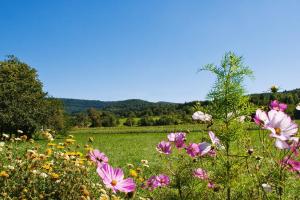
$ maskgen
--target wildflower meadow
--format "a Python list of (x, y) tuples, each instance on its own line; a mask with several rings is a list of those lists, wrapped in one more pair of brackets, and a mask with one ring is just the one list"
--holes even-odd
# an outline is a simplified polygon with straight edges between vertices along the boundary
[(209, 102), (208, 106), (195, 105), (194, 114), (190, 117), (196, 124), (191, 128), (187, 125), (178, 131), (175, 126), (157, 133), (148, 132), (144, 133), (132, 133), (128, 132), (120, 133), (98, 133), (89, 134), (74, 130), (65, 136), (55, 137), (55, 133), (48, 129), (41, 130), (37, 138), (28, 138), (20, 129), (18, 137), (2, 133), (0, 147), (0, 197), (5, 200), (16, 199), (49, 199), (114, 200), (121, 199), (160, 200), (239, 199), (280, 199), (293, 200), (300, 199), (300, 159), (299, 155), (300, 147), (298, 124), (286, 112), (288, 105), (275, 99), (278, 91), (276, 86), (272, 86), (270, 91), (275, 97), (267, 106), (259, 107), (250, 102), (244, 87), (244, 80), (253, 77), (251, 69), (245, 66), (242, 58), (231, 52), (227, 52), (219, 65), (209, 64), (200, 69), (198, 73), (211, 73), (217, 78), (207, 97)]

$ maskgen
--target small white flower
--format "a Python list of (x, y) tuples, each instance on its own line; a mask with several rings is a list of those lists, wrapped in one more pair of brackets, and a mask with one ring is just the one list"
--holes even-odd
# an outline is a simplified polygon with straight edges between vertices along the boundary
[(15, 169), (14, 166), (8, 165), (3, 167), (6, 168), (10, 170), (14, 170)]
[(0, 147), (4, 147), (5, 145), (5, 143), (4, 142), (0, 142)]
[(239, 117), (239, 122), (244, 122), (246, 118), (247, 117), (243, 115)]
[(147, 164), (146, 165), (148, 164), (148, 160), (141, 160), (142, 165), (143, 164)]
[(263, 183), (262, 186), (265, 192), (272, 192), (272, 188), (269, 184)]
[(1, 135), (5, 138), (9, 138), (9, 135), (7, 134), (3, 134)]
[(40, 176), (43, 178), (47, 178), (49, 176), (47, 174), (43, 172), (42, 174), (41, 172)]
[(60, 183), (61, 182), (60, 178), (59, 180), (56, 180), (55, 183)]
[(37, 170), (32, 170), (31, 172), (34, 174), (39, 174), (39, 171)]
[(17, 138), (19, 137), (13, 139), (16, 141), (21, 141), (21, 138)]
[(23, 134), (23, 131), (22, 130), (18, 130), (17, 131), (19, 134)]

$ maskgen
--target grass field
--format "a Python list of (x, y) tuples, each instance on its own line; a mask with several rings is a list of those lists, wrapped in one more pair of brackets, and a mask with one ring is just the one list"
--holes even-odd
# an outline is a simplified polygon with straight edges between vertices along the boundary
[(147, 127), (127, 127), (105, 128), (95, 128), (75, 129), (69, 132), (74, 135), (79, 144), (84, 145), (88, 141), (89, 137), (93, 137), (94, 141), (93, 146), (106, 154), (110, 158), (110, 162), (114, 165), (119, 166), (123, 166), (129, 163), (136, 163), (143, 159), (147, 159), (151, 163), (155, 165), (158, 164), (158, 159), (157, 153), (155, 149), (156, 145), (162, 140), (166, 140), (166, 137), (168, 133), (176, 131), (181, 131), (190, 132), (188, 138), (190, 140), (194, 140), (199, 141), (201, 136), (206, 135), (205, 127), (202, 125), (180, 125), (176, 126), (169, 126)]
[[(142, 127), (123, 127), (101, 128), (78, 128), (72, 130), (68, 133), (74, 135), (78, 143), (82, 146), (88, 142), (90, 136), (94, 138), (93, 147), (98, 149), (106, 154), (110, 159), (111, 164), (122, 167), (128, 163), (137, 163), (142, 159), (146, 159), (154, 165), (158, 165), (158, 154), (154, 147), (162, 140), (166, 140), (167, 134), (171, 132), (180, 132), (178, 131), (188, 132), (188, 141), (200, 142), (203, 137), (207, 138), (207, 131), (205, 125), (199, 124), (193, 124), (191, 125), (182, 125), (164, 126)], [(258, 130), (253, 130), (248, 133), (253, 137), (258, 137)], [(41, 141), (42, 144), (45, 141)]]

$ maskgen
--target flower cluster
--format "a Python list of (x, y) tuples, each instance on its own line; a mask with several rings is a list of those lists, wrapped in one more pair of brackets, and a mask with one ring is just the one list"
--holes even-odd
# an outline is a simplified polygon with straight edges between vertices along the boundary
[(98, 150), (92, 150), (94, 151), (90, 151), (89, 156), (92, 161), (97, 165), (97, 170), (96, 170), (98, 174), (101, 178), (106, 188), (110, 189), (115, 193), (119, 191), (127, 193), (135, 191), (136, 186), (132, 178), (130, 178), (124, 179), (124, 174), (122, 169), (118, 168), (114, 168), (108, 164), (108, 159), (105, 154), (101, 152)]
[(156, 176), (151, 176), (147, 181), (144, 187), (145, 188), (146, 188), (152, 191), (153, 190), (156, 188), (161, 187), (165, 187), (169, 185), (170, 183), (170, 179), (167, 175), (161, 174)]
[[(7, 142), (1, 142), (0, 145), (3, 151), (0, 151), (0, 159), (1, 163), (9, 163), (9, 165), (0, 164), (0, 199), (57, 199), (58, 197), (61, 199), (92, 199), (101, 195), (96, 188), (103, 187), (100, 185), (97, 186), (91, 181), (89, 173), (91, 162), (84, 157), (85, 153), (80, 152), (76, 143), (76, 140), (69, 137), (57, 144), (54, 140), (42, 147), (37, 143), (32, 140), (23, 141), (22, 148), (19, 148), (20, 144), (18, 140), (12, 139)], [(19, 153), (25, 151), (26, 152), (21, 154)]]

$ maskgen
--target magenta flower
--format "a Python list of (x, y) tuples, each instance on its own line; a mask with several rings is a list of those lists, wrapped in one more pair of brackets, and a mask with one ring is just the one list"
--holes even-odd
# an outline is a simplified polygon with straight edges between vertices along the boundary
[(103, 153), (96, 149), (94, 150), (93, 150), (89, 152), (89, 156), (92, 161), (97, 164), (98, 168), (100, 165), (100, 168), (103, 164), (108, 163), (108, 157)]
[(289, 170), (293, 172), (300, 172), (300, 161), (293, 160), (290, 158), (286, 158), (282, 161), (281, 162), (284, 166), (288, 167)]
[(157, 179), (159, 187), (163, 187), (169, 185), (170, 183), (170, 179), (167, 175), (161, 174), (157, 176)]
[(147, 180), (146, 184), (146, 188), (149, 188), (147, 189), (152, 190), (158, 187), (164, 187), (170, 184), (170, 179), (167, 175), (161, 174), (157, 176), (152, 176)]
[(180, 133), (176, 133), (175, 142), (175, 146), (180, 149), (180, 148), (184, 148), (186, 145), (185, 146), (186, 137), (186, 133), (178, 132)]
[(215, 135), (212, 131), (209, 131), (209, 134), (212, 144), (205, 142), (200, 143), (199, 145), (200, 155), (202, 156), (208, 153), (212, 155), (215, 155), (215, 148), (218, 147), (216, 148), (220, 148), (222, 147), (220, 143), (220, 141)]
[(262, 126), (262, 127), (266, 126), (264, 125), (269, 122), (269, 119), (267, 114), (265, 113), (267, 112), (265, 112), (260, 109), (259, 108), (256, 112), (256, 114), (254, 118), (253, 118), (255, 123), (258, 125)]
[(167, 154), (167, 155), (171, 153), (171, 145), (170, 143), (165, 141), (161, 141), (157, 146), (156, 148), (158, 152), (165, 154)]
[(103, 182), (107, 188), (112, 189), (112, 190), (115, 194), (117, 191), (126, 192), (124, 193), (132, 192), (135, 190), (136, 186), (133, 180), (133, 179), (130, 178), (124, 179), (124, 174), (122, 170), (123, 169), (117, 168), (115, 169), (108, 164), (103, 164), (103, 166), (102, 167), (98, 167), (97, 170), (98, 175), (101, 177)]
[(273, 101), (271, 101), (270, 106), (271, 109), (284, 112), (287, 108), (287, 104), (281, 103), (279, 101), (275, 100)]
[(176, 147), (179, 148), (184, 148), (185, 146), (186, 137), (186, 133), (180, 132), (176, 133), (171, 133), (167, 136), (169, 141), (172, 142), (174, 142)]
[(193, 175), (194, 176), (202, 180), (207, 180), (208, 179), (208, 175), (206, 171), (201, 168), (197, 168), (199, 169), (194, 170)]
[(194, 158), (195, 157), (200, 153), (199, 145), (195, 143), (190, 144), (186, 149), (187, 153), (188, 154), (192, 157)]
[(216, 187), (214, 183), (210, 181), (209, 181), (207, 185), (208, 188), (213, 189)]
[(295, 155), (293, 156), (298, 156), (299, 154), (300, 142), (298, 137), (293, 137), (291, 138), (292, 144), (291, 143), (290, 148), (291, 152)]

